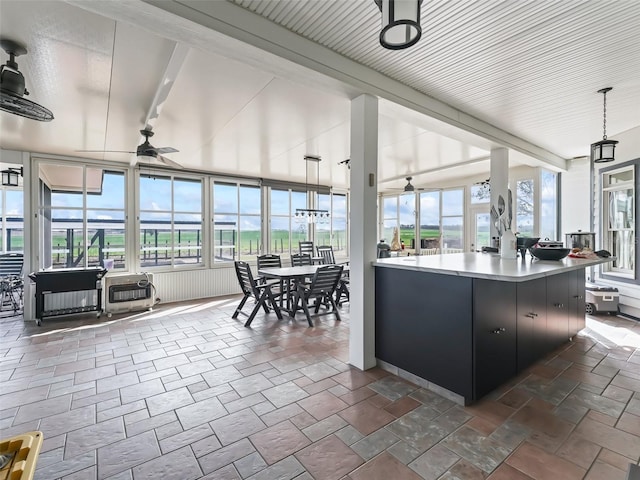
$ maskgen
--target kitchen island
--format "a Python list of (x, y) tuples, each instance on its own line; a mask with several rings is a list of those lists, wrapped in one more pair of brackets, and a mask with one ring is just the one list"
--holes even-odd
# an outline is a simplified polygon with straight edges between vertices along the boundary
[(503, 259), (497, 255), (480, 253), (455, 254), (378, 259), (374, 264), (376, 268), (376, 356), (381, 366), (461, 403), (470, 404), (490, 392), (575, 335), (585, 324), (585, 268), (612, 260), (603, 258), (594, 260), (567, 258), (560, 261), (542, 261), (527, 255), (523, 258)]

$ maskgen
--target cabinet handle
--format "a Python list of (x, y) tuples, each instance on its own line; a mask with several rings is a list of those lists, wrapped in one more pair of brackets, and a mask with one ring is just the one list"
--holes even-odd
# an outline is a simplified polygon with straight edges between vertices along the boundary
[(574, 296), (573, 297), (573, 298), (580, 299), (584, 298), (583, 297), (582, 295), (576, 295)]
[(531, 313), (527, 313), (529, 314), (525, 314), (526, 317), (533, 318), (535, 317), (535, 314)]
[(553, 305), (558, 308), (563, 308), (564, 306), (565, 305), (561, 303), (557, 303)]
[(506, 329), (502, 327), (494, 329), (491, 333), (494, 334), (500, 334), (507, 331), (506, 330)]
[(537, 317), (539, 315), (536, 313), (532, 313), (533, 318), (534, 317)]

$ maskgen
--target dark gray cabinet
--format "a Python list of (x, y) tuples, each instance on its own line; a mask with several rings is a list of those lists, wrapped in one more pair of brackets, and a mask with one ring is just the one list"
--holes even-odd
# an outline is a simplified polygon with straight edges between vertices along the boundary
[(571, 337), (584, 328), (585, 328), (585, 309), (586, 305), (585, 300), (585, 269), (580, 269), (568, 273), (569, 297), (568, 301), (569, 325), (569, 334)]
[(517, 369), (519, 373), (543, 356), (547, 350), (547, 329), (546, 278), (541, 278), (517, 284)]
[(547, 350), (551, 351), (567, 341), (570, 337), (569, 332), (569, 276), (571, 272), (568, 272), (546, 277), (547, 295), (547, 333), (548, 335)]
[(516, 297), (516, 284), (497, 281), (475, 279), (473, 285), (473, 324), (474, 378), (474, 398), (477, 399), (485, 395), (516, 375), (517, 358), (516, 345), (517, 334)]

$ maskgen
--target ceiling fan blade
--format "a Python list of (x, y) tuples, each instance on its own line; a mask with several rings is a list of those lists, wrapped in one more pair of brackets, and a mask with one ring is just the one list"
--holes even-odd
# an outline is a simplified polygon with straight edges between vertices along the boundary
[(173, 167), (179, 169), (183, 169), (182, 165), (166, 157), (159, 155), (158, 155), (157, 159), (161, 162), (168, 166)]
[(172, 147), (162, 147), (160, 148), (156, 148), (156, 152), (159, 154), (175, 153), (180, 151)]
[(137, 152), (133, 151), (124, 151), (104, 150), (75, 150), (75, 152), (82, 153), (124, 153), (133, 154)]

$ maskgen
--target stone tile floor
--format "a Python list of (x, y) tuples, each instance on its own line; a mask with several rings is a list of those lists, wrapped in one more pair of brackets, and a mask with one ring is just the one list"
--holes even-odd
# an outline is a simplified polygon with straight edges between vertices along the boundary
[(39, 480), (240, 479), (264, 480), (309, 479), (325, 480), (480, 479), (502, 480), (537, 479), (625, 479), (628, 464), (640, 460), (640, 323), (619, 317), (591, 317), (580, 336), (477, 404), (466, 408), (378, 369), (363, 372), (348, 367), (348, 306), (340, 323), (331, 316), (321, 317), (311, 329), (304, 318), (279, 320), (261, 313), (248, 330), (241, 319), (230, 319), (239, 297), (160, 306), (157, 310), (105, 319), (70, 317), (45, 321), (40, 328), (16, 318), (0, 319), (0, 438), (32, 430), (42, 430), (45, 438), (35, 478)]

